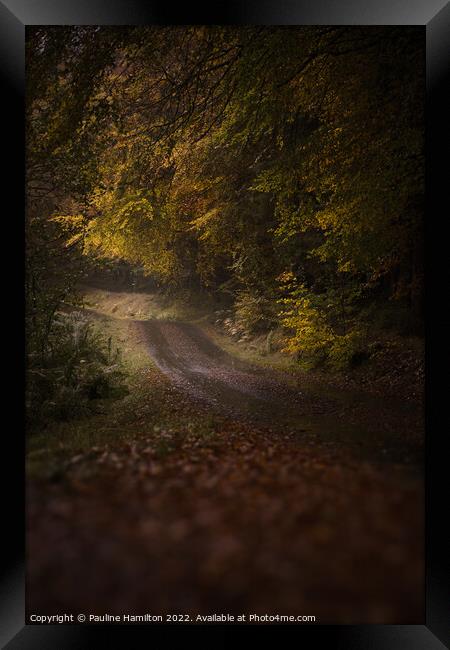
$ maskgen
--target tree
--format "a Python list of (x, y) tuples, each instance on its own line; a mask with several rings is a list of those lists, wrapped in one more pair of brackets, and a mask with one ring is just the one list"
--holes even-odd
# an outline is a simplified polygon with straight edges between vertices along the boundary
[[(34, 207), (46, 224), (50, 217), (73, 247), (91, 258), (113, 257), (138, 264), (165, 285), (223, 292), (241, 301), (247, 296), (274, 303), (287, 289), (278, 278), (289, 272), (293, 291), (300, 291), (317, 306), (335, 337), (358, 331), (366, 306), (381, 298), (405, 303), (417, 319), (422, 289), (420, 247), (423, 189), (423, 111), (424, 81), (422, 32), (415, 28), (381, 27), (150, 27), (140, 28), (35, 28), (29, 40), (29, 185)], [(300, 341), (294, 327), (294, 347)], [(46, 187), (50, 177), (56, 187)]]

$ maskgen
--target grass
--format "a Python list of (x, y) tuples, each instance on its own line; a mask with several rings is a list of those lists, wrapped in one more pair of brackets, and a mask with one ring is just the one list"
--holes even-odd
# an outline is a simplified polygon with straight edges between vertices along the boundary
[(29, 433), (27, 444), (27, 476), (38, 478), (52, 478), (61, 476), (70, 462), (78, 456), (87, 454), (93, 449), (117, 446), (127, 441), (147, 437), (154, 439), (158, 453), (162, 457), (171, 451), (175, 440), (194, 431), (201, 440), (214, 435), (213, 421), (201, 413), (186, 400), (182, 400), (170, 383), (154, 365), (134, 323), (124, 318), (117, 318), (96, 312), (93, 316), (94, 325), (107, 337), (111, 337), (113, 344), (121, 349), (123, 362), (127, 376), (126, 382), (130, 393), (119, 400), (104, 399), (95, 401), (97, 413), (85, 418), (63, 422), (49, 421), (44, 429)]
[(230, 354), (250, 363), (259, 365), (263, 367), (281, 370), (291, 372), (298, 369), (298, 365), (292, 357), (280, 351), (281, 344), (277, 341), (278, 344), (273, 351), (268, 353), (266, 343), (267, 335), (253, 337), (244, 342), (240, 342), (221, 332), (211, 326), (205, 326), (205, 329), (210, 337), (214, 340), (216, 344)]
[[(104, 337), (111, 338), (113, 348), (119, 347), (127, 376), (128, 395), (118, 400), (95, 400), (96, 413), (83, 419), (61, 422), (48, 422), (45, 429), (30, 433), (27, 443), (27, 476), (39, 478), (55, 478), (63, 476), (68, 466), (76, 457), (88, 455), (97, 449), (112, 448), (133, 440), (151, 440), (157, 456), (162, 460), (176, 450), (186, 437), (198, 446), (215, 445), (221, 423), (205, 409), (201, 409), (173, 386), (154, 365), (134, 320), (144, 320), (150, 318), (172, 318), (195, 322), (203, 327), (216, 344), (232, 355), (250, 363), (289, 373), (293, 383), (301, 382), (302, 389), (313, 394), (338, 397), (343, 388), (348, 399), (352, 398), (352, 391), (358, 389), (357, 404), (363, 404), (359, 398), (360, 384), (338, 383), (335, 376), (324, 377), (314, 372), (305, 372), (288, 356), (279, 351), (280, 346), (277, 338), (273, 351), (267, 352), (265, 336), (255, 337), (244, 342), (239, 342), (224, 334), (212, 325), (211, 312), (194, 307), (186, 308), (154, 295), (141, 293), (123, 294), (93, 289), (86, 292), (92, 320)], [(373, 415), (374, 405), (369, 405), (366, 412)], [(355, 379), (361, 373), (354, 373)]]
[(146, 320), (150, 319), (161, 320), (178, 320), (189, 321), (205, 317), (208, 309), (204, 301), (198, 300), (168, 297), (162, 294), (139, 292), (119, 292), (90, 287), (82, 286), (81, 289), (84, 295), (85, 303), (87, 307), (105, 315), (112, 316), (116, 319), (123, 319)]

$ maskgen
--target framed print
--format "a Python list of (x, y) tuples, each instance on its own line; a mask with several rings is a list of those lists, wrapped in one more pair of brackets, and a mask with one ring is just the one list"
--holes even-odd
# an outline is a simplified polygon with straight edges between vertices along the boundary
[[(5, 320), (18, 319), (5, 350), (19, 378), (4, 387), (15, 426), (7, 428), (7, 468), (1, 639), (6, 648), (79, 648), (103, 642), (140, 645), (139, 637), (164, 642), (175, 626), (184, 634), (217, 626), (226, 643), (235, 629), (262, 628), (277, 636), (286, 625), (302, 641), (319, 639), (340, 648), (443, 648), (448, 641), (448, 603), (444, 564), (449, 539), (441, 532), (445, 471), (438, 397), (446, 387), (434, 379), (447, 336), (444, 326), (430, 327), (437, 304), (430, 292), (446, 274), (437, 265), (448, 257), (435, 246), (439, 191), (446, 168), (436, 154), (444, 153), (445, 77), (448, 55), (450, 10), (443, 0), (388, 3), (231, 2), (213, 8), (173, 8), (161, 2), (27, 2), (3, 0), (0, 6), (6, 132), (14, 137), (4, 149), (6, 186), (24, 184), (23, 199), (4, 212), (5, 244), (16, 243), (25, 273), (7, 267), (5, 275)], [(22, 345), (25, 364), (16, 361)]]

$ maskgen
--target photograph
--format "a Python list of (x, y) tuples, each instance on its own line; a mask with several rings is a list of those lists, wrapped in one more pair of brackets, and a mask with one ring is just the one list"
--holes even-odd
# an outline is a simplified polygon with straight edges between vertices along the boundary
[(34, 624), (158, 624), (425, 625), (425, 274), (424, 270), (426, 30), (422, 25), (29, 25), (25, 28), (25, 336), (26, 622)]

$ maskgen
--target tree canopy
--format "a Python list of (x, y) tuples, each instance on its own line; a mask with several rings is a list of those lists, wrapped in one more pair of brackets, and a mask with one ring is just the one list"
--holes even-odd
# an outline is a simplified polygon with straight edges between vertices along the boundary
[[(28, 238), (30, 250), (29, 292), (35, 291), (42, 273), (56, 287), (55, 252), (72, 268), (79, 256), (127, 260), (172, 289), (187, 288), (229, 295), (237, 306), (254, 301), (293, 332), (288, 347), (293, 351), (319, 348), (329, 355), (331, 350), (360, 335), (379, 299), (404, 309), (413, 328), (420, 327), (423, 275), (421, 254), (424, 184), (424, 46), (422, 30), (414, 27), (348, 27), (207, 26), (149, 27), (32, 27), (27, 32), (27, 114)], [(45, 238), (47, 251), (35, 243)]]

